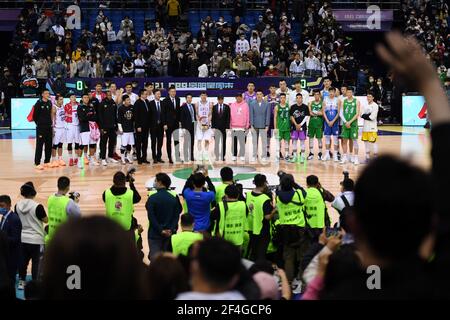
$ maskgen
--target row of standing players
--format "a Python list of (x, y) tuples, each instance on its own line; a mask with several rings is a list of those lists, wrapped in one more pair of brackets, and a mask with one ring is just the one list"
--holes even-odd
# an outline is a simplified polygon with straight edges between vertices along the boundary
[[(63, 143), (67, 144), (70, 166), (77, 165), (82, 168), (84, 164), (100, 165), (95, 156), (97, 145), (100, 140), (100, 159), (103, 166), (121, 160), (123, 164), (132, 163), (134, 151), (139, 164), (150, 163), (147, 159), (148, 140), (150, 134), (153, 163), (165, 163), (161, 158), (164, 132), (169, 163), (173, 163), (172, 154), (172, 137), (174, 141), (176, 162), (180, 161), (179, 145), (180, 135), (178, 129), (183, 129), (185, 162), (194, 161), (194, 140), (197, 140), (198, 153), (195, 160), (208, 160), (209, 142), (214, 136), (216, 161), (225, 160), (227, 132), (231, 130), (233, 138), (232, 161), (238, 160), (238, 141), (240, 145), (239, 156), (244, 161), (246, 136), (250, 128), (254, 138), (252, 161), (256, 160), (259, 139), (262, 145), (260, 160), (264, 162), (269, 156), (270, 140), (272, 133), (277, 141), (280, 152), (275, 155), (276, 162), (282, 159), (292, 162), (300, 162), (314, 158), (314, 138), (318, 141), (318, 159), (326, 161), (332, 158), (343, 163), (350, 161), (358, 165), (358, 117), (364, 118), (362, 139), (365, 143), (366, 155), (377, 154), (377, 120), (378, 106), (373, 100), (373, 95), (369, 92), (367, 96), (368, 103), (362, 107), (350, 88), (343, 86), (339, 97), (339, 91), (326, 82), (323, 91), (313, 91), (312, 102), (307, 91), (301, 88), (300, 82), (296, 82), (294, 91), (287, 88), (285, 81), (280, 81), (280, 89), (272, 85), (266, 97), (260, 89), (256, 90), (253, 83), (249, 83), (247, 92), (236, 95), (236, 101), (229, 105), (224, 103), (224, 97), (219, 95), (217, 104), (209, 103), (206, 91), (201, 93), (199, 102), (193, 103), (191, 94), (185, 95), (186, 101), (182, 105), (174, 87), (169, 88), (167, 97), (162, 100), (160, 91), (149, 85), (138, 94), (133, 93), (131, 83), (119, 91), (113, 82), (105, 94), (101, 84), (97, 84), (95, 91), (90, 94), (84, 94), (78, 104), (75, 94), (70, 96), (70, 102), (63, 106), (63, 97), (57, 96), (53, 107), (48, 91), (44, 91), (34, 107), (33, 119), (37, 125), (35, 164), (37, 169), (67, 165), (62, 157)], [(115, 153), (118, 134), (121, 138), (120, 157)], [(305, 154), (305, 141), (309, 136), (309, 155)], [(40, 164), (44, 144), (45, 148), (44, 166)], [(342, 140), (342, 158), (338, 142)], [(323, 136), (325, 136), (325, 151), (323, 155)], [(300, 153), (296, 151), (300, 140)], [(288, 152), (291, 144), (292, 153)], [(284, 141), (284, 156), (282, 147)]]

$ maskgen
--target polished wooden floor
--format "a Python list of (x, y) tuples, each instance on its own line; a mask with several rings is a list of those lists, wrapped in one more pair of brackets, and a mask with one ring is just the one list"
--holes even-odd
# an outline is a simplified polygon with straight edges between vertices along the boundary
[[(33, 131), (0, 131), (0, 194), (6, 194), (10, 195), (14, 203), (20, 199), (20, 186), (27, 181), (32, 181), (38, 192), (37, 201), (44, 203), (50, 194), (56, 191), (56, 181), (59, 176), (65, 175), (71, 178), (71, 191), (78, 191), (81, 195), (80, 205), (83, 215), (104, 215), (104, 208), (101, 198), (102, 192), (112, 184), (112, 176), (118, 170), (126, 170), (131, 166), (113, 165), (106, 167), (88, 167), (83, 170), (73, 167), (63, 167), (41, 171), (35, 170), (33, 165), (35, 141)], [(349, 171), (351, 177), (355, 178), (363, 170), (364, 165), (355, 166), (351, 164), (342, 165), (337, 163), (312, 160), (303, 165), (292, 164), (283, 162), (279, 163), (272, 162), (266, 165), (227, 161), (226, 165), (243, 166), (251, 166), (261, 173), (274, 174), (279, 170), (283, 170), (294, 175), (298, 183), (304, 186), (306, 175), (313, 174), (318, 176), (323, 186), (335, 194), (339, 192), (339, 183), (342, 179), (342, 172), (345, 170)], [(379, 154), (392, 154), (404, 157), (418, 165), (426, 167), (430, 165), (428, 131), (421, 128), (384, 127), (380, 127), (379, 146)], [(146, 192), (145, 183), (157, 173), (162, 172), (170, 173), (178, 169), (191, 166), (180, 164), (172, 165), (166, 164), (156, 165), (137, 166), (136, 185), (144, 199), (135, 207), (135, 216), (145, 229), (148, 224), (145, 208)], [(361, 141), (359, 154), (361, 161), (364, 156), (364, 147)], [(143, 235), (145, 253), (147, 253), (146, 229)], [(332, 219), (336, 220), (337, 216), (336, 212), (331, 208)], [(248, 142), (246, 155), (251, 153), (251, 147)], [(226, 164), (213, 164), (216, 169)], [(164, 151), (162, 159), (167, 159)], [(67, 154), (65, 150), (64, 155), (67, 160)]]

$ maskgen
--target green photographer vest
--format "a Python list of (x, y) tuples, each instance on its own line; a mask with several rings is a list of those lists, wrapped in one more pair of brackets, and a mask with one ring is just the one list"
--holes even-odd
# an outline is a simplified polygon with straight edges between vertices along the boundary
[(261, 231), (263, 225), (264, 213), (263, 208), (264, 204), (267, 200), (271, 200), (266, 194), (262, 194), (257, 196), (252, 195), (252, 192), (247, 192), (246, 202), (249, 212), (247, 219), (247, 230), (252, 232), (255, 235), (259, 235)]
[(244, 201), (237, 201), (235, 202), (227, 202), (228, 210), (225, 211), (225, 206), (223, 202), (219, 203), (220, 214), (219, 229), (219, 233), (224, 239), (229, 241), (238, 246), (242, 245), (244, 241), (244, 236), (246, 225), (246, 205)]
[(289, 203), (282, 203), (277, 195), (277, 206), (279, 217), (279, 224), (284, 225), (295, 225), (301, 227), (305, 227), (306, 222), (305, 221), (303, 210), (304, 210), (304, 200), (303, 195), (301, 191), (297, 190), (294, 195), (292, 199)]
[(59, 225), (63, 223), (67, 220), (67, 211), (66, 213), (67, 206), (70, 200), (70, 198), (66, 196), (57, 196), (53, 195), (48, 198), (47, 207), (48, 205), (48, 233), (45, 237), (45, 243), (47, 244), (54, 234)]
[(307, 188), (307, 195), (305, 199), (305, 206), (307, 217), (308, 223), (311, 228), (318, 228), (322, 229), (325, 225), (325, 203), (321, 193), (318, 189), (314, 188)]
[(129, 189), (122, 195), (113, 195), (110, 189), (105, 191), (105, 198), (106, 216), (112, 219), (118, 223), (126, 230), (130, 230), (132, 220), (132, 216), (134, 211), (133, 196), (133, 191)]
[(192, 244), (197, 241), (203, 240), (203, 235), (200, 233), (189, 231), (183, 231), (183, 232), (172, 235), (171, 239), (172, 249), (173, 254), (178, 255), (182, 255), (187, 256), (188, 254), (189, 249)]

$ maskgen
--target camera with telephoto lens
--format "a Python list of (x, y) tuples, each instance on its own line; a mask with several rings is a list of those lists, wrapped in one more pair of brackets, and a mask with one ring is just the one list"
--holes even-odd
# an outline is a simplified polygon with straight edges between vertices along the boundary
[(349, 179), (349, 172), (348, 171), (344, 171), (343, 173), (344, 177), (344, 180)]
[(206, 168), (204, 165), (197, 165), (196, 169), (195, 169), (194, 173), (198, 173), (199, 172), (203, 174), (204, 176), (205, 174), (207, 169)]
[(126, 181), (130, 183), (133, 183), (135, 180), (133, 176), (136, 172), (136, 168), (133, 168), (129, 169), (126, 175)]
[(281, 170), (280, 169), (277, 173), (277, 175), (280, 179), (287, 173), (285, 172)]
[(80, 197), (80, 193), (76, 192), (70, 192), (69, 194), (69, 198), (73, 200), (74, 201), (78, 200)]

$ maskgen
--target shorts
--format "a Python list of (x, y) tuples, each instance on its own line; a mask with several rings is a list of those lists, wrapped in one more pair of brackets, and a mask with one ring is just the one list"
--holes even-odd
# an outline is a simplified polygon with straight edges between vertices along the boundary
[(349, 128), (348, 129), (345, 125), (342, 127), (342, 131), (341, 135), (343, 139), (353, 139), (353, 140), (358, 138), (358, 126), (352, 126)]
[(134, 146), (135, 143), (134, 134), (133, 132), (123, 132), (123, 134), (121, 136), (121, 146), (123, 146), (124, 147), (129, 145)]
[(323, 135), (323, 132), (322, 127), (309, 127), (308, 130), (308, 136), (309, 138), (313, 138), (322, 139)]
[(210, 128), (203, 130), (202, 129), (200, 125), (197, 125), (196, 131), (195, 134), (195, 139), (198, 140), (208, 140), (208, 141), (212, 138), (213, 132), (214, 131)]
[(85, 146), (95, 144), (98, 142), (96, 141), (91, 138), (90, 131), (86, 131), (88, 132), (84, 132), (80, 133), (80, 138), (81, 145)]
[(69, 143), (74, 143), (79, 144), (80, 142), (80, 135), (79, 126), (72, 125), (68, 125), (66, 129), (66, 142)]
[(294, 140), (306, 140), (306, 132), (303, 130), (295, 130), (291, 132), (291, 139)]
[(281, 140), (290, 141), (291, 133), (290, 131), (284, 131), (284, 130), (282, 131), (278, 130), (277, 139)]
[(373, 143), (375, 143), (377, 140), (377, 132), (362, 132), (362, 141), (367, 141)]
[(325, 121), (324, 126), (324, 135), (327, 136), (339, 136), (340, 133), (339, 129), (339, 125), (337, 121), (332, 125), (334, 126), (330, 127)]
[(61, 143), (65, 143), (66, 141), (66, 129), (64, 128), (55, 128), (54, 131), (55, 132), (53, 138), (53, 145), (57, 145)]

